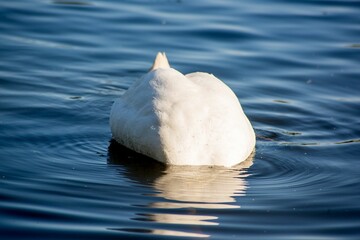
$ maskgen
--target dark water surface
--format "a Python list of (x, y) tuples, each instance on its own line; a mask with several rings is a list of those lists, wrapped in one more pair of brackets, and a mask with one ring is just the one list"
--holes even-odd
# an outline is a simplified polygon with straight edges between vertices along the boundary
[[(165, 239), (207, 237), (214, 239), (360, 239), (360, 2), (341, 0), (264, 1), (194, 1), (184, 0), (90, 1), (17, 0), (0, 2), (0, 239)], [(110, 108), (115, 98), (120, 95), (149, 68), (157, 51), (166, 51), (171, 64), (184, 73), (195, 71), (211, 72), (226, 82), (238, 96), (258, 135), (255, 155), (245, 163), (232, 169), (200, 167), (196, 168), (166, 167), (139, 156), (110, 142), (111, 138), (108, 122)]]

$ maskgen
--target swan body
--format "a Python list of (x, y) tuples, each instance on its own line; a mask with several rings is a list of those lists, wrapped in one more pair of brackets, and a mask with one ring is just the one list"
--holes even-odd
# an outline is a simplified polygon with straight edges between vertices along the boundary
[(139, 79), (129, 88), (125, 94), (115, 101), (111, 109), (110, 120), (111, 131), (114, 139), (119, 143), (137, 152), (148, 156), (165, 164), (180, 165), (218, 165), (228, 167), (235, 165), (247, 159), (255, 147), (255, 135), (251, 124), (244, 113), (236, 96), (224, 83), (211, 74), (200, 72), (191, 73), (185, 75), (170, 67), (165, 54), (159, 52), (149, 72)]

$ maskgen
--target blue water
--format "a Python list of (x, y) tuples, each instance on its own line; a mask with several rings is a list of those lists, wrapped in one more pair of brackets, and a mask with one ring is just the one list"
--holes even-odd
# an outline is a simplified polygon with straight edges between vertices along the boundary
[[(360, 2), (347, 0), (320, 1), (316, 0), (288, 1), (284, 0), (212, 1), (167, 0), (149, 1), (81, 0), (75, 1), (55, 0), (0, 1), (0, 239), (164, 239), (202, 238), (219, 239), (360, 239)], [(256, 152), (248, 161), (231, 169), (201, 167), (195, 168), (167, 167), (140, 156), (112, 142), (108, 122), (111, 104), (137, 79), (149, 69), (157, 51), (165, 51), (172, 66), (184, 73), (201, 71), (213, 73), (231, 87), (237, 95), (257, 134)]]

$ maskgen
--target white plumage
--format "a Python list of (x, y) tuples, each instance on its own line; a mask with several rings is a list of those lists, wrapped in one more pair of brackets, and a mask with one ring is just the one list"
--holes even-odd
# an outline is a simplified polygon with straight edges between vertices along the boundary
[(148, 156), (163, 163), (177, 165), (219, 165), (229, 167), (246, 160), (253, 150), (255, 145), (255, 136), (252, 126), (244, 113), (236, 96), (224, 83), (211, 74), (198, 72), (185, 75), (170, 67), (166, 57), (164, 53), (158, 53), (153, 65), (149, 72), (134, 83), (123, 96), (116, 100), (111, 109), (110, 124), (113, 137), (117, 142), (137, 152)]

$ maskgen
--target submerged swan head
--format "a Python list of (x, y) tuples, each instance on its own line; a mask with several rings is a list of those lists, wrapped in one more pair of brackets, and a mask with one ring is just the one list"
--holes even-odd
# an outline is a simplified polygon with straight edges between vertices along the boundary
[(220, 80), (211, 74), (200, 72), (192, 73), (184, 75), (170, 66), (165, 53), (158, 53), (150, 71), (132, 85), (125, 94), (115, 101), (112, 107), (110, 118), (110, 124), (113, 137), (116, 141), (137, 152), (141, 153), (161, 162), (174, 165), (217, 165), (229, 167), (244, 161), (253, 151), (255, 144), (255, 136), (252, 126), (243, 111), (239, 101), (233, 91)]

